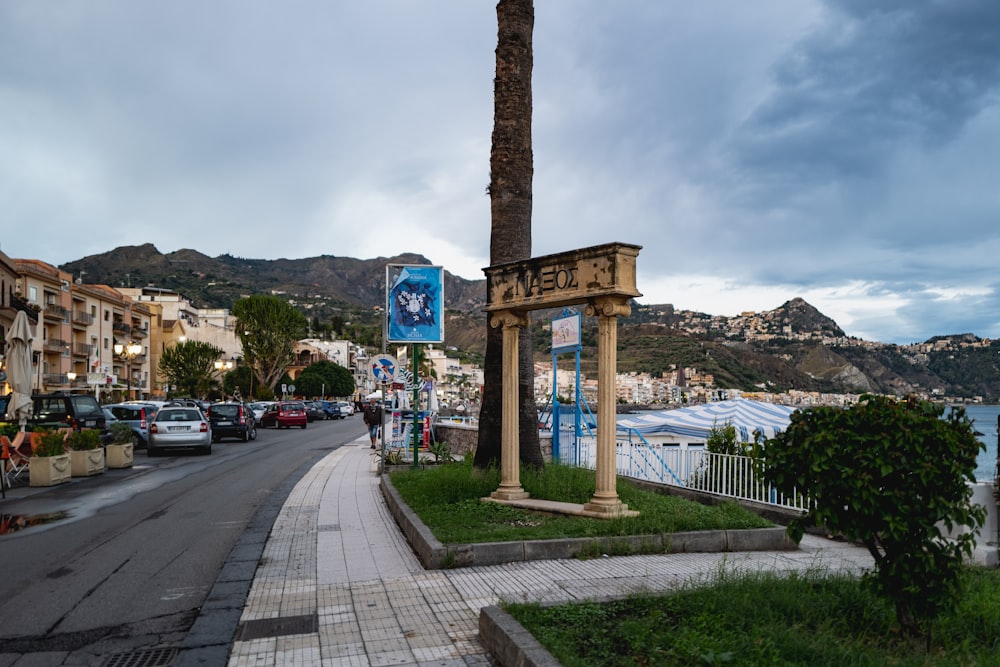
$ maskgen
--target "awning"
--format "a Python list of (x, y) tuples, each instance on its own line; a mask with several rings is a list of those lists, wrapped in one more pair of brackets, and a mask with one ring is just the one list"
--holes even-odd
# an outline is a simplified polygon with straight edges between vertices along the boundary
[(765, 438), (772, 438), (788, 426), (794, 407), (745, 399), (731, 399), (724, 401), (702, 404), (671, 410), (652, 412), (617, 420), (617, 431), (626, 432), (630, 429), (644, 435), (671, 435), (706, 441), (713, 427), (733, 426), (741, 442), (753, 442), (755, 430), (761, 432)]

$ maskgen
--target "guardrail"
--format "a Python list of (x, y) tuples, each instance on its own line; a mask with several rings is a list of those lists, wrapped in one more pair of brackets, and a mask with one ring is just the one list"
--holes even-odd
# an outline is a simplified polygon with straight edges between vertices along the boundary
[[(708, 452), (701, 446), (669, 445), (622, 439), (616, 442), (616, 470), (619, 475), (657, 483), (702, 491), (738, 500), (744, 500), (789, 509), (806, 511), (808, 500), (803, 494), (784, 495), (761, 479), (753, 458)], [(583, 437), (579, 439), (573, 453), (573, 461), (581, 467), (596, 468), (596, 438)]]

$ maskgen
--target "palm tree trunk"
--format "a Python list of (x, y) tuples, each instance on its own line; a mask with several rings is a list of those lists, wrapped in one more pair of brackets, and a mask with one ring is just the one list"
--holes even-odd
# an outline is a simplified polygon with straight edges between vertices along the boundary
[[(531, 82), (533, 63), (532, 39), (534, 16), (532, 0), (502, 0), (497, 4), (498, 36), (494, 98), (495, 108), (490, 165), (491, 230), (490, 265), (530, 258), (533, 166), (531, 125), (532, 115), (532, 99)], [(479, 431), (475, 465), (481, 468), (499, 462), (501, 449), (502, 349), (502, 331), (488, 327), (484, 370), (484, 390), (480, 412)], [(538, 420), (533, 388), (534, 377), (530, 330), (524, 327), (519, 334), (519, 436), (521, 461), (535, 466), (543, 463), (538, 435)]]

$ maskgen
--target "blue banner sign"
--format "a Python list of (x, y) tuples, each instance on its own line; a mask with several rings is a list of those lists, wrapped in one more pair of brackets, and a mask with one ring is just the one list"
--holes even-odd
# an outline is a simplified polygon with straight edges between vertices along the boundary
[(443, 268), (439, 266), (415, 265), (387, 265), (387, 302), (388, 330), (387, 341), (393, 343), (444, 343), (443, 322), (444, 309), (443, 288)]

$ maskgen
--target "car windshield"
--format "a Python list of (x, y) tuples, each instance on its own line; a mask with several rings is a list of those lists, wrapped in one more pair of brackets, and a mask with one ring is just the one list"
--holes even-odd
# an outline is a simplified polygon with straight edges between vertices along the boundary
[(214, 416), (230, 418), (236, 418), (238, 415), (238, 405), (225, 405), (221, 404), (219, 405), (215, 405), (210, 408), (211, 414)]
[(297, 402), (293, 403), (286, 403), (282, 405), (283, 409), (288, 410), (303, 410), (304, 406), (302, 403)]
[(168, 409), (162, 410), (157, 414), (156, 421), (201, 421), (202, 417), (200, 411), (192, 408), (188, 409), (173, 409)]

